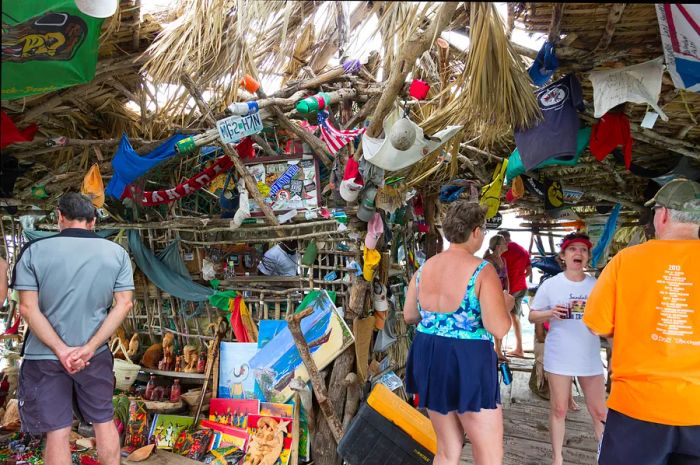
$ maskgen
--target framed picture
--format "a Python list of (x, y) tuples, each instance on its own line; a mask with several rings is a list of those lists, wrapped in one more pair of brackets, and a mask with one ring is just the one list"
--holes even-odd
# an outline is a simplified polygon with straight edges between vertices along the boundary
[[(310, 155), (288, 155), (284, 156), (245, 160), (244, 164), (256, 182), (266, 204), (268, 204), (277, 215), (295, 209), (301, 212), (318, 208), (320, 201), (319, 176), (318, 162)], [(260, 208), (252, 198), (250, 198), (251, 216), (262, 216), (263, 214)]]

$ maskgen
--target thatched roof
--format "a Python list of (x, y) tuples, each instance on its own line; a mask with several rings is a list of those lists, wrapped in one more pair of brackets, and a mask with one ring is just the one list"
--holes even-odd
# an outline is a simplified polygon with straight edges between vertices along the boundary
[[(470, 8), (463, 3), (452, 5), (448, 19), (438, 17), (442, 3), (394, 2), (360, 2), (350, 15), (340, 2), (295, 2), (211, 0), (183, 0), (169, 10), (140, 17), (140, 0), (122, 0), (118, 14), (105, 22), (96, 78), (90, 83), (31, 98), (2, 102), (2, 108), (21, 126), (35, 121), (41, 127), (35, 142), (13, 145), (4, 152), (15, 156), (30, 169), (17, 181), (13, 204), (47, 206), (65, 189), (77, 189), (90, 163), (98, 161), (105, 179), (111, 174), (110, 161), (122, 132), (128, 133), (138, 151), (178, 130), (199, 133), (211, 127), (182, 84), (183, 73), (201, 90), (217, 119), (230, 102), (255, 98), (235, 85), (245, 73), (282, 80), (282, 88), (274, 97), (289, 98), (302, 83), (338, 66), (338, 46), (346, 50), (373, 17), (382, 46), (356, 76), (341, 75), (322, 84), (324, 92), (350, 87), (359, 90), (354, 111), (367, 118), (391, 85), (392, 71), (400, 67), (410, 45), (415, 47), (417, 31), (429, 32), (431, 23), (469, 36)], [(538, 3), (508, 3), (510, 23), (506, 28), (550, 35), (558, 41), (559, 68), (554, 79), (574, 71), (580, 79), (589, 108), (581, 119), (592, 125), (592, 86), (586, 75), (591, 71), (637, 64), (663, 55), (654, 4)], [(434, 194), (445, 181), (457, 177), (487, 182), (499, 160), (508, 156), (515, 147), (511, 131), (500, 131), (488, 144), (482, 131), (499, 125), (477, 124), (478, 115), (466, 104), (477, 105), (475, 92), (470, 93), (470, 55), (453, 46), (446, 50), (429, 37), (427, 53), (420, 53), (412, 74), (431, 83), (429, 101), (411, 106), (413, 117), (430, 133), (456, 122), (467, 127), (448, 148), (453, 161), (436, 166), (439, 154), (435, 153), (406, 173), (408, 184)], [(627, 104), (626, 112), (632, 123), (634, 164), (660, 172), (674, 167), (680, 157), (688, 157), (694, 166), (700, 166), (700, 94), (678, 91), (665, 73), (660, 104), (670, 121), (658, 120), (652, 130), (638, 128), (647, 105)], [(591, 214), (593, 204), (620, 202), (628, 214), (638, 217), (648, 179), (633, 175), (611, 158), (599, 163), (586, 151), (577, 166), (542, 169), (546, 177), (560, 180), (564, 186), (583, 188), (580, 215)], [(187, 159), (168, 164), (169, 170), (147, 175), (166, 184), (187, 176)], [(541, 202), (530, 196), (513, 204), (524, 216), (537, 221), (544, 219)], [(537, 52), (513, 43), (514, 68), (527, 69)], [(31, 196), (31, 186), (44, 183), (51, 197), (41, 203)], [(59, 150), (45, 147), (46, 138), (68, 136), (70, 145)], [(279, 107), (292, 119), (301, 118), (290, 104)], [(270, 114), (265, 121), (279, 127), (279, 119)], [(171, 92), (166, 104), (155, 93)], [(383, 65), (384, 71), (380, 80), (374, 72)], [(519, 112), (526, 102), (510, 109)], [(405, 95), (405, 84), (399, 90)]]

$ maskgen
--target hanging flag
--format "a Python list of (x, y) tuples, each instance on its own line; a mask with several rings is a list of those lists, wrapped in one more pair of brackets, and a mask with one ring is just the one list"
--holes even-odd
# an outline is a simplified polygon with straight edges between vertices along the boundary
[(321, 132), (321, 138), (327, 146), (331, 154), (334, 155), (348, 143), (361, 135), (365, 132), (366, 128), (363, 128), (351, 130), (339, 130), (333, 127), (328, 121), (328, 111), (318, 111), (318, 121)]
[(79, 10), (74, 0), (22, 1), (3, 2), (2, 61), (2, 100), (9, 100), (37, 94), (43, 94), (67, 87), (91, 81), (94, 77), (98, 55), (99, 37), (103, 19), (86, 15)]
[(136, 198), (138, 203), (144, 206), (153, 206), (172, 202), (195, 192), (208, 184), (219, 175), (229, 170), (233, 165), (233, 161), (227, 156), (222, 156), (215, 161), (213, 165), (182, 183), (172, 188), (163, 190), (138, 192), (133, 185), (129, 186), (125, 192), (127, 197)]
[(685, 89), (696, 92), (700, 92), (700, 4), (656, 4), (656, 9), (662, 45), (664, 51), (667, 68), (676, 88)]
[(36, 124), (32, 124), (28, 126), (23, 130), (19, 130), (15, 125), (11, 118), (3, 111), (0, 111), (1, 118), (0, 125), (0, 148), (3, 149), (9, 145), (18, 142), (28, 142), (32, 141), (38, 128)]
[(486, 215), (487, 220), (494, 217), (498, 213), (498, 209), (500, 205), (502, 188), (507, 167), (508, 161), (506, 158), (495, 170), (493, 175), (492, 182), (482, 188), (481, 195), (480, 204), (488, 208)]
[(620, 68), (601, 71), (594, 71), (590, 73), (590, 79), (593, 84), (595, 117), (600, 118), (612, 108), (625, 102), (640, 103), (647, 103), (657, 112), (664, 121), (668, 121), (668, 117), (657, 104), (661, 90), (663, 70), (664, 72), (663, 57), (635, 65)]
[(102, 208), (105, 200), (104, 187), (103, 182), (99, 168), (99, 163), (94, 163), (85, 176), (81, 188), (81, 193), (87, 195), (91, 200), (94, 206), (98, 208)]

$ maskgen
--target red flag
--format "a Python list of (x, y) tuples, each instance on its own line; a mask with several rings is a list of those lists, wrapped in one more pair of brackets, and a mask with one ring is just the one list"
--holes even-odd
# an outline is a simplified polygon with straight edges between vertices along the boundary
[(37, 124), (32, 124), (23, 130), (20, 131), (15, 125), (11, 118), (3, 111), (1, 111), (0, 140), (0, 148), (3, 149), (12, 144), (18, 142), (29, 142), (33, 140), (34, 136), (38, 129)]

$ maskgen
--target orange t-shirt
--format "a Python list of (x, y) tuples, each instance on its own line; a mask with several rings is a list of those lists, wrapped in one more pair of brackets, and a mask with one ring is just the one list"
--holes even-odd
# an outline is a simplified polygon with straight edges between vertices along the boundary
[(610, 408), (630, 417), (644, 421), (675, 426), (700, 425), (700, 240), (653, 240), (646, 243), (625, 249), (618, 253), (604, 269), (588, 299), (583, 321), (594, 332), (604, 335), (613, 334), (612, 387), (608, 402)]

